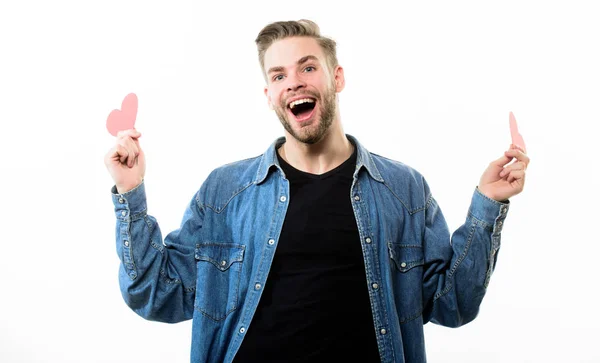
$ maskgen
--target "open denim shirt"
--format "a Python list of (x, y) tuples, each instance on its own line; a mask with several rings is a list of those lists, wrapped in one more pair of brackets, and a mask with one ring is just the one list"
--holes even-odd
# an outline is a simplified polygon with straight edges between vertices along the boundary
[[(192, 199), (184, 214), (180, 227), (163, 238), (156, 219), (147, 213), (144, 182), (130, 192), (119, 194), (112, 188), (117, 223), (116, 228), (117, 253), (121, 261), (119, 277), (121, 291), (127, 305), (145, 319), (173, 323), (193, 318), (191, 362), (231, 362), (249, 329), (268, 275), (289, 203), (289, 182), (278, 164), (276, 149), (286, 140), (279, 138), (261, 156), (225, 165), (213, 171)], [(510, 203), (491, 200), (475, 189), (465, 222), (451, 237), (445, 220), (423, 176), (408, 166), (369, 152), (352, 136), (346, 135), (357, 148), (357, 162), (350, 194), (362, 247), (373, 321), (382, 362), (426, 362), (423, 325), (429, 321), (453, 328), (468, 323), (476, 317), (495, 265), (500, 244), (500, 232)]]

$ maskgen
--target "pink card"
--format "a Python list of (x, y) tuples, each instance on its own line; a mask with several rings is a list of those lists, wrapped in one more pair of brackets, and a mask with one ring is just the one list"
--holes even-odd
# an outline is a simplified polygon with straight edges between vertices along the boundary
[(526, 149), (524, 140), (521, 134), (519, 133), (516, 121), (514, 114), (510, 111), (509, 117), (510, 133), (511, 131), (512, 144), (513, 144), (519, 148), (524, 152), (526, 152)]
[(129, 93), (123, 100), (121, 105), (121, 109), (114, 109), (108, 116), (106, 124), (108, 130), (111, 135), (117, 136), (118, 132), (120, 131), (134, 128), (137, 114), (138, 104), (137, 96), (133, 93)]

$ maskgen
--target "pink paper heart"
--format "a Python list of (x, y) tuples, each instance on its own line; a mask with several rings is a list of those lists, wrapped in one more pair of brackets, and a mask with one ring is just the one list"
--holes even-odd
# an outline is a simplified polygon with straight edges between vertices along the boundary
[(134, 93), (130, 93), (123, 99), (120, 110), (118, 109), (111, 111), (107, 119), (106, 125), (109, 132), (112, 136), (117, 136), (118, 132), (120, 131), (134, 128), (137, 114), (138, 105), (138, 101), (137, 97)]
[(516, 124), (516, 119), (512, 112), (510, 112), (509, 117), (510, 132), (511, 132), (512, 143), (516, 146), (522, 149), (523, 152), (526, 152), (526, 149), (524, 140), (522, 136), (518, 131), (517, 122)]

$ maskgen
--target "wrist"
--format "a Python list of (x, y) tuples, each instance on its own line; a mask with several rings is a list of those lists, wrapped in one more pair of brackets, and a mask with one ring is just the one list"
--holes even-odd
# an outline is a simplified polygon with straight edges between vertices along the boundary
[(501, 196), (491, 192), (490, 190), (484, 187), (482, 188), (481, 186), (477, 186), (477, 190), (486, 197), (497, 202), (504, 203), (508, 202), (508, 198)]
[(143, 181), (139, 181), (141, 182), (128, 184), (116, 185), (117, 193), (120, 194), (124, 194), (138, 187), (142, 182)]
[(494, 200), (498, 201), (497, 200), (493, 194), (487, 188), (480, 186), (477, 187), (477, 188), (481, 194), (482, 194), (488, 198)]

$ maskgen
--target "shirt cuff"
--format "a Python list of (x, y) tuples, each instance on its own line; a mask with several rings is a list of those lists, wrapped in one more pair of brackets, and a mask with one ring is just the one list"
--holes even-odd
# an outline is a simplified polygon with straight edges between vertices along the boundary
[(477, 188), (476, 188), (472, 198), (471, 205), (469, 211), (470, 215), (479, 220), (484, 222), (489, 225), (492, 226), (494, 234), (499, 234), (501, 231), (509, 209), (510, 202), (507, 200), (500, 202), (492, 199), (486, 196)]
[(133, 189), (125, 193), (118, 193), (116, 186), (111, 187), (112, 199), (116, 217), (123, 220), (134, 220), (145, 213), (147, 209), (144, 180), (140, 184)]

